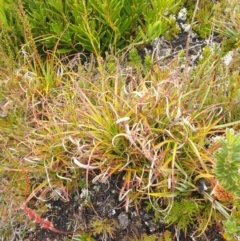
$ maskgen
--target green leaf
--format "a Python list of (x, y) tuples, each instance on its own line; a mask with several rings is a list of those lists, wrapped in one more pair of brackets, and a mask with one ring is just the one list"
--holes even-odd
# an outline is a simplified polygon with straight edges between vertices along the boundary
[(56, 52), (60, 54), (69, 53), (73, 50), (71, 48), (67, 49), (66, 47), (65, 49), (63, 48), (59, 49), (56, 51)]
[(6, 16), (4, 9), (0, 8), (0, 23), (1, 23), (7, 27), (9, 27), (9, 23)]
[(57, 23), (51, 23), (50, 25), (52, 30), (57, 34), (60, 36), (63, 31), (62, 26), (61, 28), (61, 24)]
[(49, 5), (50, 5), (56, 10), (61, 13), (65, 12), (64, 11), (63, 6), (63, 1), (61, 0), (48, 0)]

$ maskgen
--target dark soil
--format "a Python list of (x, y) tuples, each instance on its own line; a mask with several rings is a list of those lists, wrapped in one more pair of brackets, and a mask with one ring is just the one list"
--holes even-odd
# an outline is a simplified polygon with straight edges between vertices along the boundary
[[(131, 204), (127, 213), (125, 209), (124, 202), (119, 202), (119, 188), (122, 178), (111, 177), (110, 181), (107, 183), (100, 183), (98, 182), (90, 186), (88, 192), (88, 197), (85, 196), (86, 189), (79, 189), (72, 193), (68, 202), (65, 202), (59, 198), (59, 199), (52, 200), (48, 203), (49, 209), (41, 218), (46, 218), (53, 223), (56, 229), (63, 231), (68, 231), (75, 230), (77, 232), (91, 229), (91, 224), (98, 220), (99, 223), (103, 225), (110, 225), (114, 230), (112, 237), (107, 233), (93, 234), (94, 240), (99, 241), (128, 241), (134, 238), (136, 239), (143, 240), (144, 235), (148, 236), (155, 235), (156, 239), (150, 239), (153, 240), (158, 240), (166, 231), (170, 233), (173, 241), (222, 241), (226, 240), (222, 237), (220, 228), (215, 224), (208, 228), (208, 229), (201, 237), (197, 237), (196, 230), (197, 227), (189, 227), (189, 232), (185, 235), (182, 231), (178, 232), (175, 226), (168, 227), (164, 225), (163, 220), (154, 221), (154, 213), (146, 211), (146, 206), (143, 202), (136, 207)], [(30, 232), (27, 236), (26, 241), (38, 241), (42, 240), (51, 241), (61, 241), (72, 240), (71, 238), (74, 234), (59, 234), (43, 228), (42, 229), (38, 224), (34, 232)], [(84, 239), (74, 239), (77, 240), (86, 240)]]

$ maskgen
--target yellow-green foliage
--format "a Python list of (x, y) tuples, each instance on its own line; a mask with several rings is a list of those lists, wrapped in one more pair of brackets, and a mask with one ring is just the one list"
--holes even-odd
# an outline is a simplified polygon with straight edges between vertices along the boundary
[(193, 200), (186, 200), (184, 199), (180, 201), (175, 200), (173, 207), (168, 215), (166, 215), (165, 222), (170, 225), (172, 224), (176, 224), (179, 230), (183, 230), (186, 235), (186, 233), (188, 229), (188, 227), (192, 225), (196, 222), (198, 214), (204, 208), (203, 204), (199, 204)]
[(240, 47), (240, 4), (238, 0), (234, 0), (230, 1), (222, 1), (222, 5), (218, 4), (216, 5), (218, 9), (224, 9), (224, 11), (222, 12), (218, 10), (218, 15), (217, 13), (214, 18), (216, 33), (217, 31), (220, 35), (225, 37), (226, 39), (224, 40), (222, 48), (227, 52), (235, 48), (239, 49)]
[[(13, 28), (16, 24), (21, 26), (20, 30), (17, 34), (18, 39), (23, 38), (26, 33), (25, 29), (26, 17), (30, 25), (32, 36), (37, 39), (36, 43), (40, 50), (53, 50), (57, 44), (57, 53), (81, 52), (84, 49), (98, 55), (110, 50), (115, 52), (119, 49), (123, 49), (132, 43), (137, 44), (152, 40), (166, 32), (168, 21), (167, 17), (172, 13), (176, 13), (180, 1), (176, 2), (172, 0), (168, 1), (151, 0), (150, 2), (143, 0), (120, 1), (116, 0), (79, 1), (71, 0), (64, 1), (54, 0), (41, 1), (21, 0), (16, 1), (9, 1), (9, 5), (3, 4), (0, 14), (0, 20), (9, 28)], [(24, 14), (22, 11), (18, 16), (14, 16), (14, 23), (11, 18), (15, 4), (20, 8), (24, 7)]]
[[(154, 209), (162, 214), (169, 215), (168, 223), (179, 222), (179, 228), (186, 230), (187, 226), (195, 220), (202, 206), (201, 200), (195, 200), (194, 207), (186, 205), (194, 209), (189, 211), (189, 218), (187, 223), (178, 216), (174, 219), (171, 215), (171, 209), (176, 210), (179, 203), (173, 199), (178, 198), (180, 205), (188, 201), (196, 188), (193, 178), (212, 177), (212, 161), (205, 146), (205, 141), (212, 130), (218, 128), (217, 124), (221, 121), (221, 129), (224, 124), (223, 119), (225, 114), (219, 114), (218, 103), (210, 102), (216, 82), (209, 82), (208, 86), (201, 83), (203, 79), (211, 79), (213, 73), (207, 59), (202, 63), (206, 66), (204, 70), (193, 71), (191, 79), (185, 79), (177, 69), (178, 61), (172, 61), (167, 68), (162, 68), (148, 60), (148, 72), (144, 64), (138, 63), (141, 70), (137, 76), (127, 68), (120, 67), (119, 61), (109, 57), (112, 66), (115, 62), (115, 67), (108, 76), (109, 66), (99, 62), (95, 74), (88, 75), (88, 67), (79, 64), (79, 72), (68, 72), (68, 66), (63, 66), (56, 60), (47, 65), (39, 66), (41, 71), (34, 73), (24, 69), (2, 85), (2, 98), (13, 102), (11, 106), (1, 119), (3, 128), (0, 133), (4, 138), (1, 144), (3, 171), (7, 171), (6, 176), (16, 172), (20, 179), (28, 183), (28, 187), (19, 186), (19, 191), (24, 192), (29, 195), (33, 184), (29, 178), (34, 177), (37, 182), (36, 189), (44, 189), (42, 199), (50, 186), (64, 190), (64, 186), (71, 190), (78, 185), (78, 179), (86, 175), (86, 186), (89, 185), (89, 172), (96, 168), (101, 171), (93, 180), (107, 181), (111, 175), (120, 173), (125, 177), (119, 192), (119, 199), (125, 201), (126, 211), (132, 201), (136, 204), (143, 199), (148, 198)], [(47, 75), (40, 75), (47, 72), (53, 73), (53, 83), (49, 85)], [(164, 207), (156, 204), (160, 197), (164, 200)], [(219, 61), (216, 65), (216, 69), (220, 69), (223, 62)], [(230, 108), (229, 103), (222, 103), (222, 108)], [(224, 90), (219, 89), (218, 93), (225, 94)], [(67, 201), (67, 196), (63, 195), (60, 197)], [(136, 61), (137, 57), (136, 53), (132, 61)], [(197, 80), (200, 75), (202, 80)]]
[(214, 158), (216, 159), (216, 165), (214, 169), (214, 173), (215, 173), (217, 178), (223, 187), (230, 192), (236, 195), (236, 196), (240, 196), (240, 179), (239, 175), (240, 165), (240, 154), (239, 156), (240, 150), (240, 135), (239, 133), (235, 134), (233, 129), (227, 129), (226, 132), (226, 139), (220, 138), (222, 139), (219, 139), (221, 146), (214, 154)]
[[(106, 1), (60, 1), (21, 1), (0, 1), (1, 40), (0, 53), (1, 72), (0, 111), (0, 174), (3, 181), (3, 194), (0, 202), (9, 205), (14, 210), (29, 197), (39, 195), (39, 200), (45, 199), (47, 193), (61, 190), (59, 197), (68, 202), (67, 190), (71, 191), (83, 185), (80, 180), (86, 180), (85, 188), (93, 181), (107, 182), (112, 175), (121, 175), (124, 181), (119, 187), (119, 200), (124, 201), (127, 212), (131, 204), (138, 205), (147, 199), (148, 209), (154, 209), (155, 219), (165, 218), (167, 224), (176, 224), (178, 228), (186, 232), (189, 225), (198, 222), (204, 231), (212, 220), (229, 218), (233, 214), (234, 219), (224, 223), (229, 235), (238, 232), (238, 215), (230, 210), (229, 205), (213, 199), (211, 191), (198, 192), (196, 181), (201, 178), (209, 179), (217, 177), (224, 187), (238, 196), (238, 133), (228, 129), (226, 133), (226, 139), (222, 139), (220, 148), (212, 155), (216, 148), (216, 143), (210, 146), (209, 137), (224, 132), (225, 128), (231, 127), (239, 131), (239, 55), (234, 51), (235, 57), (229, 65), (225, 65), (223, 59), (225, 50), (206, 48), (198, 65), (192, 69), (185, 69), (186, 75), (182, 75), (183, 56), (174, 58), (170, 63), (164, 66), (154, 61), (150, 55), (142, 59), (129, 43), (135, 44), (150, 40), (166, 30), (168, 13), (175, 13), (181, 4), (171, 1), (152, 1), (153, 8), (144, 1), (113, 1), (114, 7)], [(98, 218), (91, 224), (95, 235), (102, 234), (106, 239), (115, 235), (116, 223), (112, 220)], [(1, 220), (7, 233), (12, 237), (12, 229), (16, 228), (23, 218), (15, 219), (1, 207)], [(56, 54), (83, 49), (96, 53), (97, 57), (90, 57), (83, 65), (81, 61), (82, 55), (69, 57), (65, 59), (57, 58)], [(118, 47), (132, 49), (127, 59), (125, 55), (114, 56), (107, 54), (104, 60), (97, 55), (112, 47), (114, 52)], [(230, 29), (234, 40), (234, 47), (238, 47), (238, 14), (232, 15), (233, 24)], [(209, 25), (209, 9), (204, 8), (199, 16)], [(38, 51), (45, 51), (47, 47), (53, 51), (46, 51), (44, 60)], [(153, 240), (155, 236), (149, 237), (142, 235), (143, 240)], [(167, 232), (162, 239), (171, 240), (170, 236)], [(91, 235), (86, 235), (84, 240), (92, 240)], [(230, 176), (231, 182), (226, 181), (226, 173)], [(14, 2), (18, 8), (10, 8)], [(12, 28), (16, 21), (16, 31)]]

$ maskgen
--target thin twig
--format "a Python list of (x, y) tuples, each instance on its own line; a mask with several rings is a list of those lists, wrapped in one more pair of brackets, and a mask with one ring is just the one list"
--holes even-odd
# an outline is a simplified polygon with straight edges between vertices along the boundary
[(198, 10), (199, 0), (197, 0), (193, 14), (189, 30), (186, 44), (186, 60), (184, 74), (185, 79), (187, 79), (188, 75), (188, 71), (189, 61), (188, 59), (189, 55), (190, 43), (192, 31), (192, 27), (194, 22), (197, 10)]

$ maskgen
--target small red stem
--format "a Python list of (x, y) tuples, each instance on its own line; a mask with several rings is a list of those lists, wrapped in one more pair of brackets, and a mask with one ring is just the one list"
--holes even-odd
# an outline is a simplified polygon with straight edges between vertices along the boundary
[(23, 203), (20, 208), (26, 212), (29, 217), (29, 218), (33, 219), (36, 223), (41, 224), (39, 225), (43, 228), (48, 229), (54, 232), (62, 234), (69, 234), (74, 232), (72, 231), (63, 231), (59, 230), (54, 227), (53, 223), (46, 219), (41, 218), (40, 216), (31, 209), (26, 206), (26, 203)]

